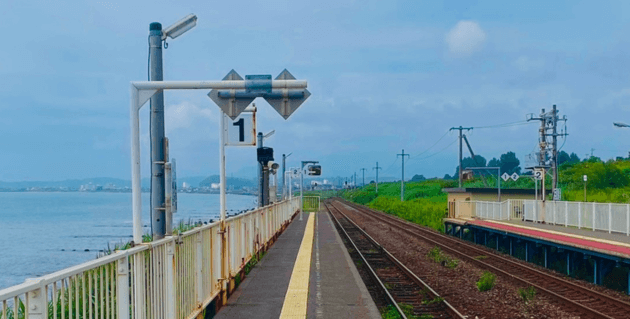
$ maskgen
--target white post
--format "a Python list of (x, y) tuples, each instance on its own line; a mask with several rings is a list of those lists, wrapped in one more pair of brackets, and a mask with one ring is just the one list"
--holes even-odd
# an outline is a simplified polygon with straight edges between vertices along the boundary
[(117, 318), (130, 318), (130, 311), (129, 298), (130, 294), (129, 283), (129, 264), (127, 255), (125, 257), (117, 261), (117, 277), (116, 294), (117, 314)]
[(592, 230), (595, 231), (595, 215), (596, 211), (595, 202), (593, 202), (592, 205)]
[[(40, 288), (30, 291), (26, 294), (26, 298), (27, 298), (25, 307), (27, 307), (26, 312), (28, 315), (27, 319), (44, 319), (48, 318), (48, 306), (46, 302), (46, 291), (42, 284)], [(42, 280), (38, 278), (30, 278), (25, 281), (29, 282)], [(18, 318), (18, 313), (14, 314), (15, 318)]]
[(612, 213), (612, 204), (610, 203), (608, 204), (609, 208), (609, 212), (608, 214), (609, 216), (608, 220), (609, 218), (608, 225), (608, 229), (609, 233), (611, 233), (611, 229)]
[(130, 119), (131, 135), (131, 155), (132, 177), (132, 199), (133, 221), (133, 239), (135, 244), (142, 244), (142, 220), (141, 193), (140, 160), (140, 148), (139, 141), (140, 137), (139, 128), (139, 122), (138, 91), (132, 83), (131, 88)]
[(578, 202), (578, 229), (581, 229), (581, 221), (582, 211), (582, 207), (581, 202)]
[(630, 205), (626, 204), (627, 210), (627, 217), (626, 219), (627, 223), (626, 227), (627, 229), (626, 234), (627, 232), (627, 236), (630, 236)]
[(196, 236), (196, 273), (195, 280), (196, 290), (197, 304), (201, 304), (204, 302), (203, 279), (204, 274), (203, 269), (203, 263), (202, 236), (202, 232), (198, 232)]
[(221, 110), (220, 123), (220, 185), (220, 219), (222, 224), (225, 220), (226, 214), (226, 191), (225, 162), (225, 146), (226, 142), (225, 139), (226, 131), (225, 125), (226, 117), (225, 113)]
[(564, 227), (570, 226), (569, 225), (569, 202), (564, 202)]
[[(166, 272), (165, 276), (166, 282), (166, 289), (165, 293), (166, 301), (165, 307), (166, 313), (166, 318), (175, 318), (176, 289), (175, 286), (176, 283), (175, 278), (175, 272), (174, 268), (175, 260), (175, 239), (171, 237), (171, 241), (166, 244), (166, 259), (165, 264)], [(118, 318), (129, 318), (128, 316), (122, 317), (122, 316)]]
[(552, 201), (553, 205), (553, 211), (554, 220), (553, 222), (555, 226), (557, 223), (557, 214), (556, 203), (557, 203), (556, 201)]

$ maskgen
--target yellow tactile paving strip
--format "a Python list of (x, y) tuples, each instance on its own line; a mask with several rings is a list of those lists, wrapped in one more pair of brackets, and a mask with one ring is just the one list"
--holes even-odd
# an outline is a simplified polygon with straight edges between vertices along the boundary
[(306, 318), (307, 312), (307, 306), (309, 287), (309, 283), (311, 260), (313, 246), (315, 213), (310, 213), (306, 226), (303, 239), (300, 246), (285, 298), (281, 313), (279, 318)]

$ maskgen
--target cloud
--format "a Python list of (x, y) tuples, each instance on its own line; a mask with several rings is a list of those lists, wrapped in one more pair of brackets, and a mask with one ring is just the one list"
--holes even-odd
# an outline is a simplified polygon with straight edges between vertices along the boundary
[(185, 101), (181, 103), (167, 106), (165, 110), (165, 120), (167, 133), (179, 130), (180, 129), (186, 129), (190, 130), (198, 127), (195, 126), (207, 126), (211, 123), (218, 122), (218, 118), (209, 107), (202, 107), (193, 103)]
[(479, 25), (479, 24), (473, 21), (462, 20), (457, 23), (448, 33), (445, 40), (451, 53), (462, 56), (469, 55), (480, 50), (483, 46), (486, 39), (486, 35)]

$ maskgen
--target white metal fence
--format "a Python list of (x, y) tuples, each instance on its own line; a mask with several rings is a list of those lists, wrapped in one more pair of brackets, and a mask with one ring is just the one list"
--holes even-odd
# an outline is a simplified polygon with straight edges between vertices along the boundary
[(502, 202), (473, 201), (467, 202), (455, 202), (456, 217), (475, 217), (483, 219), (502, 220), (520, 220), (567, 226), (612, 232), (630, 235), (630, 205), (626, 204), (583, 202), (553, 201), (519, 200), (510, 199)]
[(303, 211), (308, 212), (318, 212), (320, 208), (320, 196), (303, 196)]
[[(145, 244), (44, 276), (29, 280), (24, 283), (0, 291), (0, 318), (27, 318), (31, 319), (54, 318), (66, 319), (99, 318), (119, 318), (152, 319), (191, 318), (202, 312), (208, 304), (227, 288), (226, 279), (233, 278), (239, 273), (256, 252), (272, 239), (300, 208), (300, 198), (294, 198), (229, 218), (225, 222), (225, 238), (222, 238), (221, 223), (217, 222), (190, 230), (178, 236), (170, 236), (161, 240)], [(228, 250), (223, 251), (222, 247), (224, 239)]]

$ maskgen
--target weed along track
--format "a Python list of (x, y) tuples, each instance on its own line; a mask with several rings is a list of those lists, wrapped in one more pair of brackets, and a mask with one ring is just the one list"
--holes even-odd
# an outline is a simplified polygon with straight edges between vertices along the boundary
[(401, 318), (465, 318), (426, 284), (403, 265), (392, 255), (380, 245), (338, 209), (326, 203), (325, 207), (331, 215), (341, 235), (346, 237), (352, 247), (358, 254), (383, 292), (379, 295), (386, 297), (385, 303), (390, 305), (384, 312), (396, 312)]
[(532, 288), (554, 300), (564, 310), (576, 317), (583, 318), (628, 318), (630, 311), (630, 304), (626, 302), (569, 281), (557, 276), (505, 257), (465, 241), (432, 231), (418, 225), (404, 221), (392, 216), (372, 210), (366, 207), (340, 200), (333, 200), (329, 206), (341, 211), (351, 209), (362, 218), (375, 220), (395, 230), (426, 242), (481, 268), (489, 271), (502, 277)]

